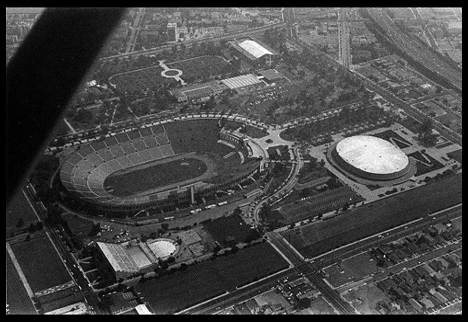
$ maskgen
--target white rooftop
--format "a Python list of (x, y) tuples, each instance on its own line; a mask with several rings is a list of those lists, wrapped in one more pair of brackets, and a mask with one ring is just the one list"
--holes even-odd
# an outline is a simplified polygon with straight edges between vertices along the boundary
[(164, 259), (172, 255), (176, 252), (177, 249), (175, 244), (172, 240), (166, 239), (158, 239), (152, 243), (148, 243), (148, 246), (155, 255), (155, 256), (159, 258)]
[(97, 242), (98, 247), (99, 247), (115, 271), (128, 272), (137, 272), (141, 269), (152, 264), (141, 248), (137, 244), (129, 247), (119, 244), (115, 244), (109, 243)]
[(152, 315), (152, 314), (148, 309), (145, 304), (139, 304), (139, 305), (135, 307), (135, 309), (139, 315)]
[(261, 82), (255, 75), (251, 74), (248, 74), (244, 75), (228, 78), (221, 81), (223, 83), (231, 89), (234, 89), (243, 87), (256, 84)]
[(409, 160), (405, 153), (388, 141), (372, 136), (358, 135), (343, 139), (336, 146), (336, 151), (343, 160), (354, 167), (369, 173), (380, 174), (391, 174), (402, 170), (408, 165)]
[(247, 51), (256, 58), (262, 57), (263, 55), (268, 54), (272, 55), (274, 54), (256, 42), (252, 40), (245, 40), (237, 44), (240, 46), (240, 47)]

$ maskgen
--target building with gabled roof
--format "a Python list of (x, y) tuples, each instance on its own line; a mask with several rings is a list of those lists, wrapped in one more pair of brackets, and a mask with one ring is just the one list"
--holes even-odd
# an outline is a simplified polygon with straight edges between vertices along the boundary
[(235, 40), (230, 42), (231, 48), (233, 48), (235, 52), (241, 54), (241, 58), (245, 58), (248, 62), (253, 63), (266, 62), (271, 64), (273, 57), (278, 56), (278, 53), (267, 45), (256, 39), (248, 38), (241, 38), (243, 39)]
[(229, 88), (233, 90), (243, 90), (252, 88), (256, 88), (264, 84), (261, 80), (257, 79), (259, 78), (252, 74), (246, 74), (221, 80), (221, 82), (227, 86)]

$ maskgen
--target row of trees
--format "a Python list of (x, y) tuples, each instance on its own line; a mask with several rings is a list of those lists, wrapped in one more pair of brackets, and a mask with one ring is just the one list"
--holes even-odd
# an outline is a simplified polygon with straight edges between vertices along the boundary
[(391, 115), (380, 108), (371, 105), (367, 105), (356, 109), (352, 109), (348, 106), (343, 107), (340, 113), (334, 115), (313, 123), (300, 126), (286, 130), (292, 134), (294, 139), (306, 141), (319, 135), (338, 131), (343, 128), (352, 126), (368, 121), (366, 122), (374, 123), (385, 118), (390, 123)]

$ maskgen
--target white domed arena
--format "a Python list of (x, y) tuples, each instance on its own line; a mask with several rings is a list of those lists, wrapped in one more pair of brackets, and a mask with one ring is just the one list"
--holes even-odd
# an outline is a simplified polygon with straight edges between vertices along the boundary
[(358, 135), (343, 139), (330, 147), (327, 155), (329, 162), (346, 175), (356, 181), (367, 184), (377, 184), (382, 183), (386, 185), (400, 183), (409, 179), (416, 171), (413, 160), (409, 159), (403, 151), (388, 141), (372, 136), (362, 135)]

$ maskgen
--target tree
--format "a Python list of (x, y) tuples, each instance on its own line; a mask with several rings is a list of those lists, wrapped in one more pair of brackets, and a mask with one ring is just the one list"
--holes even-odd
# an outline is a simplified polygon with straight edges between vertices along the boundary
[(100, 231), (100, 223), (97, 223), (93, 225), (89, 233), (88, 234), (89, 237), (93, 237), (97, 235)]
[(310, 298), (305, 297), (301, 299), (300, 299), (297, 304), (296, 307), (297, 309), (302, 310), (307, 308), (310, 307), (311, 302)]
[(161, 223), (161, 228), (165, 231), (167, 231), (169, 227), (169, 224), (167, 223), (163, 223), (162, 225)]
[(37, 231), (41, 231), (43, 228), (43, 223), (41, 222), (37, 222), (35, 226), (35, 230)]
[(26, 242), (29, 242), (31, 239), (30, 233), (29, 235), (28, 233), (25, 239)]
[(33, 223), (31, 223), (28, 229), (28, 233), (31, 234), (35, 232), (36, 230), (35, 224)]
[(17, 225), (16, 223), (16, 228), (19, 228), (23, 226), (24, 224), (24, 222), (22, 218), (20, 217), (18, 220)]

